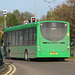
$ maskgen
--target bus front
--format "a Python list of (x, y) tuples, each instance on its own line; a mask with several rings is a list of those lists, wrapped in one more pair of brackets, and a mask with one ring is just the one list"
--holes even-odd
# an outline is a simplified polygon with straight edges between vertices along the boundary
[(37, 32), (38, 32), (37, 35), (37, 58), (66, 58), (70, 57), (70, 34), (69, 23), (68, 22), (58, 21), (41, 21), (43, 22), (39, 22), (39, 27), (38, 25)]

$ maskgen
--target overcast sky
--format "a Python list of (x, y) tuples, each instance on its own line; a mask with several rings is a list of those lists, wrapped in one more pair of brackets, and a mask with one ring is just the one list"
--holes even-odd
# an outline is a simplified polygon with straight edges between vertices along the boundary
[[(0, 11), (4, 10), (5, 8), (7, 11), (8, 12), (12, 12), (17, 9), (21, 12), (28, 11), (32, 13), (33, 15), (34, 13), (34, 4), (35, 0), (0, 0)], [(49, 12), (50, 8), (53, 8), (57, 6), (57, 5), (61, 5), (62, 3), (66, 1), (67, 0), (36, 0), (36, 6), (37, 18), (39, 19), (43, 16), (41, 15), (46, 15), (47, 13), (48, 10)], [(46, 1), (46, 2), (45, 3), (45, 1)], [(49, 3), (48, 4), (48, 2), (49, 2)], [(54, 4), (54, 2), (55, 2), (55, 3)]]

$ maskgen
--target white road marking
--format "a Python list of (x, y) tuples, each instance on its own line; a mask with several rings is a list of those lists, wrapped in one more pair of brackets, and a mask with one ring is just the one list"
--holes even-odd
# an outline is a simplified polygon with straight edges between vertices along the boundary
[(12, 68), (10, 64), (9, 67), (9, 71), (4, 75), (8, 75), (12, 70)]
[(11, 74), (12, 75), (15, 73), (16, 69), (16, 67), (12, 64), (10, 65), (12, 65), (14, 69)]
[[(16, 67), (12, 64), (10, 64), (9, 67), (9, 71), (5, 74), (3, 75), (13, 75), (15, 73), (16, 69)], [(12, 69), (12, 67), (13, 67), (13, 68)]]

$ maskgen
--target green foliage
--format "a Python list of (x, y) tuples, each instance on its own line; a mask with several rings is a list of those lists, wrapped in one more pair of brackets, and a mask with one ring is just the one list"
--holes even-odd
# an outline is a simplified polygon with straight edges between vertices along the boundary
[(49, 10), (47, 13), (47, 20), (50, 20), (51, 16), (51, 12)]
[(28, 20), (30, 22), (31, 21), (31, 17), (34, 15), (29, 12), (22, 12), (20, 15), (20, 23), (22, 23), (26, 20)]
[(67, 59), (75, 59), (75, 57), (71, 56), (71, 57)]
[(18, 10), (14, 10), (13, 13), (16, 17), (18, 21), (19, 24), (21, 24), (20, 19), (20, 11)]
[(42, 20), (46, 21), (44, 20), (46, 20), (46, 16), (44, 14), (41, 19)]
[(14, 10), (13, 13), (16, 17), (17, 18), (21, 17), (20, 16), (20, 11), (18, 10)]
[(0, 28), (3, 28), (4, 26), (4, 17), (1, 17), (0, 15)]
[(33, 14), (29, 12), (24, 12), (20, 13), (20, 11), (16, 10), (14, 10), (13, 13), (15, 15), (19, 22), (19, 24), (21, 24), (26, 20), (28, 20), (30, 23), (31, 20), (31, 16), (32, 18)]
[(15, 26), (19, 24), (18, 21), (18, 19), (16, 17), (13, 13), (8, 13), (7, 16), (6, 20), (7, 22), (7, 27)]
[[(27, 20), (30, 22), (31, 20), (31, 16), (32, 18), (33, 14), (29, 12), (22, 12), (21, 14), (19, 10), (14, 10), (13, 13), (7, 13), (6, 22), (6, 26), (9, 27), (15, 26), (18, 25), (23, 24), (24, 21)], [(4, 15), (2, 18), (0, 15), (0, 28), (4, 28)]]

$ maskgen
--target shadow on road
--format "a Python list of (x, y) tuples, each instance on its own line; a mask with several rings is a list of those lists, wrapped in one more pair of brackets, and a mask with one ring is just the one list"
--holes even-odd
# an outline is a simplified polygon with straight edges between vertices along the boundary
[[(63, 59), (53, 59), (55, 58), (51, 59), (39, 58), (41, 59), (28, 59), (27, 63), (28, 62), (69, 62)], [(9, 60), (22, 61), (26, 61), (24, 59), (20, 58), (10, 58), (12, 59), (7, 58), (5, 58)], [(10, 63), (12, 63), (11, 61)]]
[(68, 62), (68, 61), (61, 59), (32, 59), (31, 62)]

